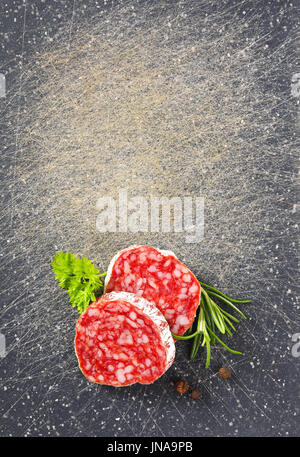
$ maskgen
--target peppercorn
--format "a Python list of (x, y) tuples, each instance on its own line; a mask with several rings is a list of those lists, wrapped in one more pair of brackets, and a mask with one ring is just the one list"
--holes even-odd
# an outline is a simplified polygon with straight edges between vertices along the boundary
[(228, 379), (231, 375), (231, 371), (229, 367), (221, 367), (219, 370), (219, 376), (223, 379)]
[(197, 389), (193, 389), (193, 391), (191, 393), (191, 398), (195, 400), (199, 400), (203, 397), (202, 396), (201, 392)]
[(182, 394), (186, 393), (189, 389), (189, 387), (188, 383), (184, 380), (179, 380), (181, 381), (177, 381), (175, 386), (178, 393)]

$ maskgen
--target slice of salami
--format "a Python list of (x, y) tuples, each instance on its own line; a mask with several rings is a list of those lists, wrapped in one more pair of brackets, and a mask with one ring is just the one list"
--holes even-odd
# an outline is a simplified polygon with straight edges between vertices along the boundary
[(101, 384), (116, 386), (127, 386), (135, 383), (150, 384), (159, 378), (172, 365), (175, 355), (175, 345), (168, 324), (163, 315), (153, 304), (142, 298), (128, 292), (111, 292), (102, 296), (82, 313), (77, 322), (76, 326), (75, 347), (80, 369), (89, 381)]
[(151, 246), (132, 246), (117, 253), (110, 263), (105, 282), (105, 291), (125, 291), (134, 293), (142, 297), (155, 304), (164, 315), (170, 326), (172, 333), (182, 336), (191, 325), (194, 320), (197, 308), (200, 302), (201, 287), (193, 273), (182, 263), (178, 260), (173, 252), (159, 250), (152, 247)]

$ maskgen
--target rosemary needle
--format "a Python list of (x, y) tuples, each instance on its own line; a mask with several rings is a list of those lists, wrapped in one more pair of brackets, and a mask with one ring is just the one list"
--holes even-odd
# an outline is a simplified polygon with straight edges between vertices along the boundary
[(213, 293), (215, 292), (210, 292), (210, 295), (216, 296), (217, 298), (230, 306), (237, 312), (245, 319), (246, 319), (245, 315), (230, 301), (224, 297), (219, 295), (220, 294)]
[[(218, 342), (230, 352), (236, 354), (242, 354), (242, 352), (234, 350), (230, 348), (220, 339), (218, 337), (215, 333), (214, 335)], [(209, 333), (214, 333), (211, 330), (211, 329), (208, 328)]]
[(226, 298), (232, 302), (239, 303), (249, 303), (252, 301), (247, 299), (245, 300), (240, 300), (231, 298), (223, 293), (217, 289), (213, 287), (202, 282), (199, 282), (202, 287), (215, 292), (216, 293)]

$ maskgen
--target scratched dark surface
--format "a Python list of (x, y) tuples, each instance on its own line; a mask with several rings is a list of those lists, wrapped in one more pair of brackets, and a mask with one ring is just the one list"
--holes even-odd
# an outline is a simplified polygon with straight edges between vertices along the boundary
[[(0, 72), (6, 76), (6, 98), (0, 98), (1, 118), (1, 294), (0, 331), (6, 339), (6, 355), (0, 358), (0, 436), (294, 436), (299, 434), (299, 359), (292, 354), (292, 336), (300, 331), (297, 291), (297, 194), (295, 186), (299, 92), (295, 37), (297, 22), (296, 2), (283, 1), (155, 2), (128, 2), (61, 0), (2, 0), (0, 4)], [(89, 384), (78, 369), (73, 348), (76, 313), (67, 303), (66, 295), (56, 287), (48, 264), (57, 248), (88, 255), (103, 268), (117, 249), (138, 241), (174, 250), (204, 282), (209, 281), (236, 295), (252, 296), (254, 303), (243, 308), (249, 319), (240, 325), (231, 345), (242, 350), (243, 356), (234, 356), (218, 348), (214, 349), (210, 368), (205, 371), (202, 354), (193, 363), (188, 360), (188, 344), (178, 343), (175, 364), (153, 385), (118, 389)], [(38, 93), (32, 98), (30, 72), (35, 52), (50, 49), (51, 56), (64, 43), (64, 57), (80, 29), (87, 30), (93, 24), (92, 34), (108, 33), (108, 43), (116, 49), (122, 44), (121, 31), (130, 44), (125, 60), (129, 68), (139, 50), (130, 41), (135, 34), (150, 29), (165, 41), (152, 56), (151, 36), (143, 35), (150, 72), (157, 76), (161, 68), (168, 85), (157, 90), (168, 92), (174, 83), (162, 56), (172, 56), (179, 66), (174, 69), (175, 88), (196, 99), (212, 73), (212, 87), (203, 89), (203, 97), (211, 92), (201, 122), (210, 129), (206, 138), (176, 139), (173, 144), (165, 134), (169, 127), (175, 136), (180, 129), (190, 138), (190, 126), (197, 118), (200, 102), (180, 105), (177, 98), (159, 126), (151, 119), (140, 127), (149, 144), (156, 147), (155, 167), (135, 156), (139, 143), (149, 157), (145, 140), (129, 139), (134, 150), (117, 148), (113, 142), (101, 157), (102, 170), (93, 183), (92, 208), (82, 212), (78, 194), (88, 193), (74, 170), (64, 175), (69, 163), (67, 157), (79, 145), (68, 136), (69, 152), (59, 144), (64, 138), (63, 114), (51, 115), (49, 100), (37, 106)], [(96, 234), (95, 229), (97, 195), (115, 195), (115, 189), (124, 187), (146, 196), (153, 194), (152, 179), (157, 195), (204, 195), (206, 212), (204, 241), (193, 245), (185, 244), (184, 236), (160, 234)], [(237, 104), (227, 114), (222, 108), (228, 101), (218, 99), (225, 86), (217, 87), (214, 66), (219, 57), (224, 59), (224, 81), (236, 73), (238, 84), (225, 95)], [(202, 401), (193, 401), (188, 394), (180, 396), (169, 383), (183, 378), (202, 391)], [(41, 161), (36, 160), (37, 142), (29, 145), (24, 139), (26, 129), (34, 124), (35, 115), (40, 123)], [(246, 120), (247, 128), (235, 132), (235, 118), (220, 134), (220, 125), (235, 114)], [(203, 67), (185, 63), (187, 47), (198, 49)], [(221, 380), (217, 373), (221, 365), (230, 365), (233, 375), (228, 381)], [(220, 162), (212, 160), (221, 152), (212, 148), (225, 138), (222, 148), (231, 148)], [(66, 72), (66, 86), (75, 87), (74, 63)], [(116, 121), (123, 139), (124, 113), (120, 110)], [(63, 83), (62, 74), (53, 65), (53, 82)], [(66, 119), (76, 127), (81, 121), (65, 110)], [(106, 63), (112, 71), (119, 63), (105, 54)], [(109, 124), (108, 138), (116, 136), (115, 125)], [(254, 50), (251, 60), (243, 65), (241, 58)], [(89, 137), (100, 139), (93, 123)], [(144, 108), (145, 99), (137, 93), (137, 104)], [(94, 63), (94, 72), (101, 63), (100, 50)], [(93, 237), (83, 221), (92, 220)], [(47, 133), (47, 112), (50, 120), (53, 137)], [(84, 157), (89, 167), (88, 153), (94, 146), (90, 142)], [(67, 205), (70, 194), (78, 196), (74, 204)], [(169, 187), (158, 184), (172, 176)], [(64, 98), (64, 104), (78, 93), (72, 92)], [(37, 71), (32, 77), (36, 84), (42, 74)], [(207, 164), (200, 154), (201, 148), (207, 152)], [(51, 165), (53, 159), (53, 175), (43, 167)], [(152, 144), (155, 131), (160, 142)], [(127, 171), (122, 168), (126, 160), (130, 164)], [(226, 53), (226, 39), (232, 48)], [(131, 178), (122, 183), (125, 173)], [(219, 109), (212, 108), (217, 99)], [(162, 110), (168, 104), (162, 99)], [(110, 194), (110, 181), (115, 187)], [(64, 186), (60, 196), (58, 186)], [(46, 105), (45, 116), (40, 115)], [(134, 86), (130, 96), (135, 97)]]

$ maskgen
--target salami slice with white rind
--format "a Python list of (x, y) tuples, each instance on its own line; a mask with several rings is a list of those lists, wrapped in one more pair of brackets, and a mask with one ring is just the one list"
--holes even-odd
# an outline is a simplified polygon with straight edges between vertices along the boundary
[(133, 293), (155, 304), (159, 310), (163, 313), (170, 326), (172, 332), (177, 335), (183, 335), (187, 329), (189, 329), (194, 320), (197, 308), (200, 302), (201, 287), (193, 273), (182, 263), (178, 260), (173, 252), (159, 250), (152, 247), (143, 245), (141, 246), (132, 246), (117, 253), (110, 263), (106, 277), (105, 284), (105, 291), (124, 291)]
[(89, 381), (105, 385), (120, 386), (127, 386), (135, 383), (150, 384), (159, 378), (172, 365), (175, 355), (175, 345), (168, 324), (163, 315), (154, 305), (146, 300), (131, 293), (123, 292), (112, 292), (101, 296), (96, 302), (90, 304), (88, 308), (80, 315), (76, 325), (75, 347), (80, 369)]

